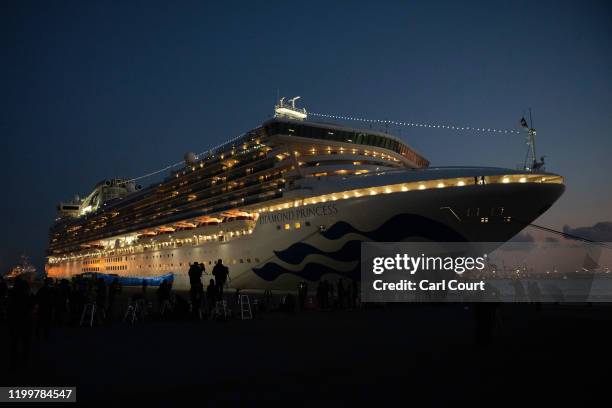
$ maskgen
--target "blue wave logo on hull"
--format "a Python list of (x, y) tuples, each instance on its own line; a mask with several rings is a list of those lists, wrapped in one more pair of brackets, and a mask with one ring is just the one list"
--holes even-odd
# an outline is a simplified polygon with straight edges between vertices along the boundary
[(360, 240), (351, 240), (344, 244), (342, 248), (334, 252), (326, 252), (306, 243), (297, 243), (282, 251), (273, 251), (278, 258), (287, 263), (296, 265), (301, 263), (307, 256), (316, 254), (325, 256), (334, 260), (346, 262), (358, 260), (359, 256), (359, 253), (361, 242)]
[(271, 262), (266, 264), (261, 268), (253, 269), (258, 276), (267, 281), (273, 281), (283, 274), (290, 273), (298, 276), (305, 280), (314, 281), (319, 281), (324, 274), (338, 274), (348, 278), (358, 280), (360, 273), (360, 269), (359, 264), (354, 268), (348, 271), (340, 271), (330, 268), (329, 266), (318, 263), (308, 263), (299, 271), (291, 271), (275, 263)]
[[(412, 240), (414, 241), (465, 242), (465, 238), (456, 231), (443, 224), (423, 216), (412, 214), (398, 214), (388, 220), (375, 230), (369, 231), (362, 231), (343, 221), (338, 222), (325, 231), (320, 233), (328, 240), (338, 240), (351, 232), (364, 236), (370, 241), (388, 242)], [(281, 251), (274, 251), (275, 255), (284, 262), (294, 265), (300, 264), (308, 255), (321, 255), (333, 260), (345, 262), (360, 260), (360, 240), (350, 240), (337, 251), (327, 252), (305, 243), (298, 242)], [(289, 270), (273, 262), (269, 262), (260, 268), (253, 268), (254, 273), (266, 281), (272, 281), (284, 273), (290, 273), (311, 281), (319, 280), (323, 274), (330, 273), (339, 274), (354, 279), (358, 279), (360, 269), (359, 264), (351, 271), (343, 272), (319, 263), (308, 263), (299, 271)]]
[(375, 230), (369, 231), (361, 231), (345, 221), (339, 221), (321, 234), (326, 238), (332, 240), (336, 240), (349, 233), (356, 233), (365, 236), (372, 241), (392, 242), (404, 240), (405, 238), (412, 237), (433, 241), (448, 242), (463, 242), (467, 240), (456, 231), (441, 223), (433, 220), (429, 218), (414, 214), (399, 214), (392, 217)]

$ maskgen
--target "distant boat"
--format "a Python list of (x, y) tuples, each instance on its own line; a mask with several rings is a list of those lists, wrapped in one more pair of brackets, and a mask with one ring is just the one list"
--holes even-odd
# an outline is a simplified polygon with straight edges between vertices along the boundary
[(30, 283), (33, 282), (37, 275), (37, 270), (29, 261), (28, 257), (22, 254), (21, 258), (21, 262), (5, 275), (5, 278), (10, 279), (14, 279), (18, 277)]

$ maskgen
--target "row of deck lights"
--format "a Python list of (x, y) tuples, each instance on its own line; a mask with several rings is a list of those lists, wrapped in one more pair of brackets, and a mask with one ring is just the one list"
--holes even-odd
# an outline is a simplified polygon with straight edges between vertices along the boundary
[(202, 235), (194, 236), (194, 238), (176, 239), (171, 239), (171, 241), (152, 244), (128, 244), (129, 246), (116, 249), (107, 250), (103, 250), (93, 253), (89, 253), (74, 255), (59, 257), (60, 258), (52, 257), (49, 258), (49, 263), (56, 263), (69, 260), (72, 261), (94, 256), (101, 257), (99, 256), (132, 254), (146, 250), (157, 250), (167, 248), (174, 248), (178, 244), (191, 244), (198, 241), (210, 242), (225, 237), (229, 237), (231, 238), (249, 235), (253, 233), (253, 228), (239, 230), (222, 232), (218, 234), (212, 235)]
[[(336, 193), (284, 203), (268, 207), (257, 209), (255, 213), (272, 212), (299, 206), (304, 205), (316, 204), (320, 202), (335, 201), (342, 199), (357, 198), (368, 195), (373, 196), (379, 194), (388, 194), (396, 192), (407, 192), (413, 189), (423, 190), (434, 188), (440, 188), (462, 186), (466, 185), (464, 179), (447, 179), (443, 180), (434, 180), (425, 183), (421, 182), (406, 183), (393, 185), (352, 190), (340, 193)], [(249, 229), (247, 230), (231, 231), (209, 236), (204, 236), (204, 241), (211, 241), (227, 234), (229, 237), (252, 234), (253, 230)], [(160, 246), (165, 247), (179, 243), (192, 242), (191, 238), (186, 239), (148, 245), (139, 243), (136, 247), (154, 248), (158, 250)], [(507, 184), (514, 180), (520, 183), (527, 183), (527, 177), (514, 175), (515, 176), (503, 176), (500, 183)], [(99, 256), (103, 254), (105, 255), (111, 252), (121, 254), (129, 252), (134, 253), (135, 246), (131, 245), (127, 248), (122, 248), (95, 253)], [(63, 260), (74, 260), (94, 255), (90, 253), (62, 257), (58, 260), (53, 258), (49, 258), (49, 263), (59, 262)], [(539, 177), (533, 178), (532, 182), (547, 182), (547, 177)], [(489, 180), (488, 184), (496, 184), (495, 180)]]
[[(467, 185), (464, 179), (445, 179), (443, 180), (434, 180), (426, 182), (416, 182), (377, 187), (371, 187), (362, 189), (350, 190), (345, 192), (329, 194), (316, 197), (293, 201), (262, 208), (256, 210), (257, 213), (278, 211), (292, 207), (298, 207), (301, 205), (307, 205), (352, 198), (357, 198), (368, 195), (372, 196), (380, 194), (387, 194), (401, 192), (407, 192), (413, 190), (423, 190), (435, 188), (460, 187)], [(523, 176), (517, 178), (516, 176), (505, 176), (501, 179), (501, 183), (506, 184), (512, 181), (522, 183), (527, 183), (527, 178)], [(545, 182), (547, 178), (543, 177), (533, 181), (540, 182)], [(488, 184), (495, 184), (499, 182), (489, 180)]]

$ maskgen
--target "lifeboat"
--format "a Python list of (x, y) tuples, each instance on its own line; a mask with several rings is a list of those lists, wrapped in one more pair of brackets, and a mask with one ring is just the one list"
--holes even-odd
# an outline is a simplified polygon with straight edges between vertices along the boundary
[(183, 222), (174, 225), (175, 231), (193, 230), (194, 229), (197, 227), (197, 224), (188, 222)]
[(224, 217), (223, 222), (242, 221), (251, 221), (255, 220), (255, 216), (252, 214), (245, 212), (230, 212), (232, 213), (228, 213), (224, 214)]
[(157, 232), (153, 231), (146, 231), (144, 232), (137, 235), (137, 236), (139, 239), (144, 238), (148, 238), (153, 237), (157, 235)]
[(175, 230), (173, 227), (165, 226), (164, 227), (160, 227), (158, 230), (158, 234), (170, 234), (175, 232)]
[(211, 226), (219, 225), (222, 221), (222, 219), (220, 219), (212, 217), (201, 217), (197, 219), (198, 223), (198, 227)]

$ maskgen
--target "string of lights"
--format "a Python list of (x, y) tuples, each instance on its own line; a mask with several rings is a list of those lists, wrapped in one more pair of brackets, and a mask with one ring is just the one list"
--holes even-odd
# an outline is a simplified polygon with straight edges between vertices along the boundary
[(345, 120), (364, 122), (369, 123), (388, 124), (392, 125), (414, 127), (447, 129), (456, 130), (471, 131), (495, 133), (514, 134), (521, 134), (520, 131), (504, 129), (485, 128), (481, 127), (460, 126), (456, 125), (434, 124), (419, 123), (377, 119), (369, 119), (365, 118), (348, 116), (327, 114), (311, 112), (307, 113), (313, 116), (327, 118)]
[[(136, 181), (150, 177), (165, 172), (174, 168), (185, 164), (185, 161), (183, 160), (167, 166), (158, 170), (133, 178), (132, 178), (127, 181)], [(245, 133), (239, 135), (215, 146), (200, 153), (196, 155), (196, 158), (199, 158), (206, 154), (212, 155), (213, 157), (217, 150), (221, 148), (227, 144), (235, 141), (243, 137)]]
[(173, 168), (178, 166), (184, 164), (184, 160), (176, 163), (167, 166), (163, 168), (146, 174), (141, 176), (130, 179), (127, 181), (137, 181), (146, 178), (151, 177), (158, 174), (172, 169)]

